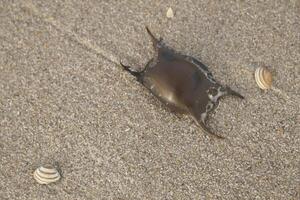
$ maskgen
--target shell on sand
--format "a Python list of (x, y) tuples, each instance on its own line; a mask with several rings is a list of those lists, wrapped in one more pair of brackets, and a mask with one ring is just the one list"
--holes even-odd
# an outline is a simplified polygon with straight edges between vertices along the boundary
[(174, 17), (174, 13), (172, 9), (173, 8), (168, 8), (167, 13), (166, 14), (167, 18), (173, 18)]
[(272, 76), (271, 72), (266, 68), (264, 67), (260, 67), (255, 70), (255, 79), (257, 84), (260, 88), (264, 90), (269, 89), (271, 88), (272, 82)]
[(35, 170), (33, 175), (36, 181), (40, 184), (47, 184), (52, 183), (58, 181), (61, 177), (61, 176), (57, 169), (51, 166), (47, 166), (45, 167), (41, 166)]

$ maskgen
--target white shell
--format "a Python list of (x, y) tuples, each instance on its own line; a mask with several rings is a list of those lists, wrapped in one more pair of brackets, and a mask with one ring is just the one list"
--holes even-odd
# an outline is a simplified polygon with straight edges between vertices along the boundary
[(172, 9), (173, 8), (168, 8), (167, 13), (166, 14), (167, 18), (173, 18), (174, 17), (174, 13)]
[(264, 90), (269, 89), (271, 88), (272, 82), (272, 76), (271, 72), (267, 69), (263, 67), (260, 67), (255, 70), (255, 79), (257, 84), (260, 88)]
[(52, 183), (58, 181), (61, 177), (61, 176), (58, 171), (58, 170), (50, 166), (45, 167), (41, 166), (35, 170), (33, 175), (34, 175), (35, 180), (40, 184), (47, 184)]

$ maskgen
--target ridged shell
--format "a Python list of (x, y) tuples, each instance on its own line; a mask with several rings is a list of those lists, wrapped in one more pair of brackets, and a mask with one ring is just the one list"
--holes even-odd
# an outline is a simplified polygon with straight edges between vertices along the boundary
[(272, 82), (272, 76), (271, 72), (267, 69), (263, 67), (260, 67), (255, 70), (255, 78), (256, 82), (260, 88), (264, 90), (269, 89), (271, 88)]
[(47, 184), (52, 183), (58, 181), (61, 177), (61, 176), (57, 169), (54, 168), (50, 166), (44, 167), (42, 166), (38, 168), (34, 171), (34, 177), (37, 182), (41, 184)]

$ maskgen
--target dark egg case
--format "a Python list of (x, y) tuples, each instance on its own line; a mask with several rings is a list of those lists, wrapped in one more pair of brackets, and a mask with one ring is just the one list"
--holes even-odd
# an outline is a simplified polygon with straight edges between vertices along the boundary
[(161, 39), (156, 39), (146, 26), (146, 29), (151, 38), (155, 52), (154, 58), (150, 60), (142, 71), (136, 71), (132, 69), (132, 67), (121, 64), (125, 70), (135, 76), (140, 83), (150, 90), (150, 92), (172, 110), (179, 113), (190, 114), (199, 127), (205, 132), (223, 139), (223, 137), (213, 133), (206, 125), (207, 114), (216, 107), (220, 98), (226, 95), (233, 95), (243, 99), (244, 97), (227, 86), (223, 86), (215, 81), (211, 73), (205, 65), (196, 59), (190, 56), (183, 55), (166, 46)]

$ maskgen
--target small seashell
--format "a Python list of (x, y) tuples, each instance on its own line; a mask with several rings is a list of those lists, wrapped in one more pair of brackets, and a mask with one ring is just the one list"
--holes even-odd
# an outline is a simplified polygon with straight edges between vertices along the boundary
[(271, 72), (267, 69), (263, 67), (260, 67), (255, 70), (255, 78), (256, 82), (260, 88), (264, 90), (269, 89), (271, 88), (272, 82), (272, 76)]
[(174, 17), (174, 13), (172, 9), (173, 8), (168, 8), (167, 13), (166, 14), (167, 18), (173, 18)]
[(61, 177), (61, 176), (58, 171), (58, 170), (51, 166), (48, 166), (44, 167), (42, 166), (38, 168), (34, 171), (34, 177), (36, 181), (40, 184), (47, 184), (52, 183), (58, 181)]

